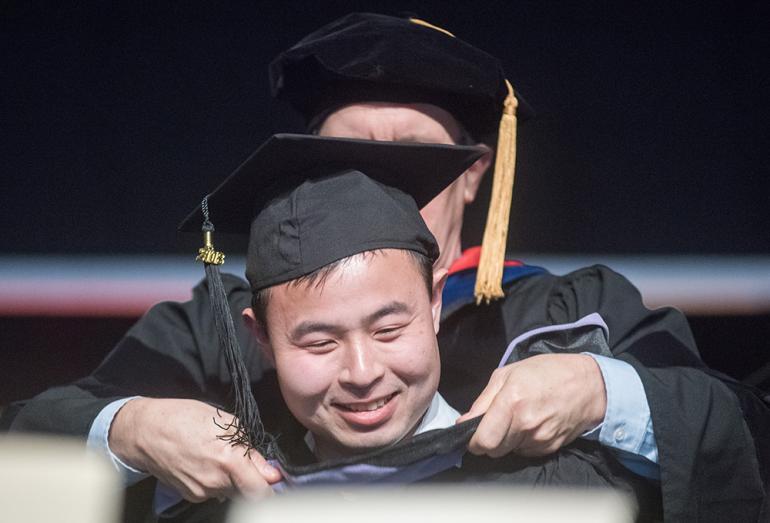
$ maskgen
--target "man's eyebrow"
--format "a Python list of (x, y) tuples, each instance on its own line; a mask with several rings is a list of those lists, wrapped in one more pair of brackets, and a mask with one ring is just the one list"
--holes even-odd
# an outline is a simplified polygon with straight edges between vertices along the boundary
[(412, 309), (405, 303), (397, 301), (392, 302), (387, 304), (365, 318), (365, 322), (368, 324), (372, 323), (382, 318), (391, 314), (407, 313)]
[(290, 332), (290, 339), (298, 339), (306, 335), (317, 332), (322, 332), (339, 333), (342, 329), (338, 326), (332, 324), (320, 322), (305, 321), (293, 328)]

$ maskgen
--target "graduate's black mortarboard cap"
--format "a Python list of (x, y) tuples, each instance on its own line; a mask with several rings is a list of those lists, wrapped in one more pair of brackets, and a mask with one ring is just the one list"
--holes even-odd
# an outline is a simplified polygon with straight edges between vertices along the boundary
[(517, 114), (525, 118), (533, 112), (507, 80), (500, 60), (456, 37), (448, 31), (417, 18), (403, 18), (371, 13), (352, 13), (321, 27), (278, 56), (270, 65), (270, 79), (273, 96), (287, 101), (304, 117), (309, 128), (318, 125), (334, 109), (357, 102), (428, 103), (443, 108), (453, 115), (476, 140), (492, 142), (489, 137), (497, 135), (497, 152), (492, 189), (475, 288), (477, 303), (503, 297), (502, 279), (514, 179)]
[[(288, 102), (309, 122), (337, 107), (356, 102), (430, 103), (449, 111), (477, 140), (497, 132), (503, 104), (508, 92), (502, 64), (497, 58), (441, 29), (419, 20), (371, 13), (352, 13), (334, 21), (309, 34), (294, 46), (278, 55), (270, 65), (270, 81), (273, 95)], [(525, 118), (533, 111), (519, 97), (519, 115)]]
[[(365, 251), (383, 248), (398, 248), (416, 251), (434, 260), (438, 257), (438, 245), (420, 217), (419, 210), (450, 184), (485, 152), (481, 147), (374, 141), (304, 135), (280, 134), (270, 138), (207, 197), (208, 213), (217, 230), (249, 234), (246, 274), (254, 291), (300, 277), (340, 259)], [(202, 215), (200, 205), (180, 226), (181, 230), (201, 230)]]

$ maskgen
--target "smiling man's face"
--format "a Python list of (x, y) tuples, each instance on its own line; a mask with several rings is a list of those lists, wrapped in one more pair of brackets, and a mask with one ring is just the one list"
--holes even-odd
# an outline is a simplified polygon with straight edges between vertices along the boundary
[(440, 314), (442, 281), (429, 293), (415, 259), (407, 251), (386, 249), (348, 258), (321, 282), (287, 283), (271, 288), (266, 313), (268, 338), (264, 348), (274, 361), (283, 397), (296, 419), (314, 434), (318, 456), (325, 459), (354, 454), (389, 445), (412, 433), (430, 404), (439, 382), (440, 366), (436, 336)]

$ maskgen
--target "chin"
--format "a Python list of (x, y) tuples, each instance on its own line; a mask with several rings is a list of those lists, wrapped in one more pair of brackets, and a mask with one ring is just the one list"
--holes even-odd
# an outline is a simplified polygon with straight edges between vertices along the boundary
[(359, 454), (371, 451), (390, 446), (402, 440), (408, 434), (400, 431), (395, 434), (390, 433), (376, 434), (377, 433), (364, 435), (358, 434), (349, 438), (345, 447), (350, 451), (354, 453)]
[(327, 460), (329, 457), (334, 458), (365, 454), (371, 452), (394, 445), (409, 435), (409, 430), (405, 431), (381, 431), (376, 431), (369, 433), (360, 433), (340, 435), (327, 435), (326, 439), (335, 442), (330, 445), (323, 445), (331, 451), (323, 453), (330, 456), (324, 456)]

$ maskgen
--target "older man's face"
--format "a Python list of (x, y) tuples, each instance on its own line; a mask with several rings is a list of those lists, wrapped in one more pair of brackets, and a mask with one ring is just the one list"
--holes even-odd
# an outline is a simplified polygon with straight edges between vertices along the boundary
[[(318, 130), (320, 135), (373, 140), (453, 144), (459, 141), (461, 130), (457, 122), (447, 111), (429, 104), (399, 104), (379, 102), (349, 104), (330, 114)], [(461, 235), (464, 207), (474, 199), (482, 176), (490, 161), (490, 155), (486, 155), (420, 211), (425, 222), (438, 241), (441, 253), (435, 267), (448, 268), (461, 252)]]
[(431, 294), (427, 291), (414, 260), (405, 251), (390, 249), (349, 258), (321, 283), (287, 283), (272, 288), (266, 312), (268, 343), (265, 349), (274, 360), (281, 390), (288, 407), (297, 419), (314, 434), (319, 457), (330, 458), (354, 454), (389, 445), (411, 434), (427, 409), (438, 386), (440, 367), (436, 335), (440, 310), (440, 288), (436, 287)]

